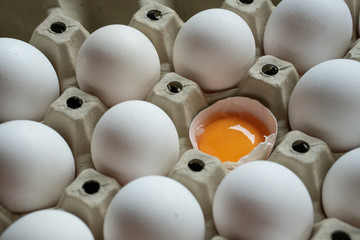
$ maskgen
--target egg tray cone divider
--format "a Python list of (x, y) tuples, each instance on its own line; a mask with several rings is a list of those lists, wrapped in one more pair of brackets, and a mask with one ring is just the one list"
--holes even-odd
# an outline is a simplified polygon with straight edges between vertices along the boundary
[(355, 240), (360, 239), (360, 229), (355, 227), (335, 218), (327, 218), (315, 224), (313, 230), (310, 240), (330, 240), (334, 239), (343, 240)]
[(3, 206), (1, 204), (0, 207), (0, 236), (2, 232), (16, 220), (17, 220), (19, 216), (16, 214), (14, 214)]
[[(162, 73), (166, 72), (170, 72), (174, 71), (173, 67), (172, 60), (173, 45), (178, 32), (182, 26), (183, 22), (174, 10), (158, 3), (154, 2), (150, 2), (142, 7), (139, 11), (136, 12), (131, 21), (129, 25), (137, 29), (146, 35), (150, 39), (157, 51), (161, 64), (161, 69)], [(165, 28), (168, 31), (164, 31)]]
[(88, 94), (75, 87), (71, 87), (66, 90), (56, 101), (52, 103), (44, 119), (43, 123), (54, 129), (63, 137), (70, 147), (73, 153), (75, 159), (76, 175), (78, 175), (82, 170), (93, 167), (90, 150), (91, 140), (92, 134), (96, 124), (100, 118), (105, 112), (107, 108), (98, 98)]
[(292, 91), (299, 79), (299, 76), (294, 66), (290, 63), (269, 55), (259, 58), (239, 83), (238, 88), (237, 95), (256, 99), (271, 111), (277, 119), (278, 127), (278, 134), (277, 139), (281, 139), (290, 129), (287, 114), (288, 104)]
[(148, 96), (146, 100), (160, 107), (170, 116), (176, 127), (180, 137), (187, 137), (190, 125), (192, 120), (198, 112), (208, 106), (208, 102), (200, 88), (196, 83), (173, 72), (165, 74), (161, 80), (153, 89)]
[[(185, 185), (199, 201), (204, 213), (207, 228), (206, 239), (227, 240), (217, 234), (212, 217), (212, 200), (216, 189), (226, 172), (218, 159), (192, 149), (188, 136), (188, 128), (195, 115), (203, 109), (224, 98), (235, 96), (242, 96), (254, 98), (270, 109), (277, 119), (278, 127), (278, 139), (274, 150), (268, 159), (288, 167), (300, 177), (309, 191), (313, 201), (315, 213), (315, 223), (311, 239), (330, 239), (333, 232), (344, 232), (352, 239), (358, 239), (360, 230), (336, 219), (326, 219), (322, 210), (319, 192), (325, 175), (333, 162), (341, 154), (332, 154), (324, 142), (295, 131), (290, 131), (287, 115), (287, 107), (290, 95), (299, 77), (292, 64), (278, 59), (272, 56), (263, 56), (262, 40), (265, 24), (274, 6), (270, 0), (255, 0), (246, 4), (241, 1), (229, 0), (194, 1), (164, 0), (153, 1), (149, 0), (130, 1), (124, 0), (109, 0), (105, 2), (84, 0), (74, 1), (58, 0), (54, 1), (40, 0), (35, 4), (28, 1), (4, 0), (0, 13), (0, 37), (13, 37), (27, 41), (42, 51), (49, 59), (55, 68), (59, 78), (62, 95), (50, 107), (48, 113), (43, 122), (60, 133), (71, 147), (76, 161), (77, 176), (74, 181), (64, 192), (56, 207), (75, 214), (86, 222), (97, 239), (102, 239), (102, 219), (108, 204), (112, 197), (120, 188), (117, 183), (93, 169), (90, 152), (90, 144), (92, 132), (98, 120), (107, 109), (97, 98), (78, 89), (75, 73), (76, 57), (82, 43), (90, 33), (98, 28), (109, 24), (118, 23), (129, 25), (143, 32), (153, 42), (161, 61), (162, 78), (149, 94), (146, 100), (160, 106), (170, 117), (176, 126), (180, 139), (181, 156), (178, 163), (174, 166), (169, 176)], [(197, 12), (214, 7), (221, 7), (235, 12), (247, 21), (255, 37), (258, 59), (236, 88), (216, 93), (203, 93), (196, 83), (173, 72), (172, 49), (177, 33), (185, 21)], [(4, 207), (0, 206), (0, 233), (21, 215), (12, 213)], [(359, 30), (354, 27), (354, 43), (345, 58), (360, 61), (360, 42), (355, 40)], [(345, 0), (349, 7), (355, 24), (357, 23), (360, 6), (358, 0)], [(305, 141), (310, 147), (306, 153), (295, 152), (292, 148), (294, 141)], [(84, 186), (87, 182), (99, 187), (98, 192), (86, 193)], [(189, 167), (190, 161), (194, 169), (203, 168), (199, 171), (193, 170)], [(67, 105), (69, 99), (74, 103)], [(274, 0), (275, 5), (280, 1)]]
[(115, 179), (111, 178), (99, 173), (93, 169), (89, 168), (81, 172), (71, 185), (66, 188), (57, 206), (59, 208), (74, 214), (82, 219), (89, 227), (96, 239), (103, 239), (103, 223), (107, 207), (114, 196), (119, 190), (120, 186)]
[(193, 150), (186, 151), (181, 157), (179, 161), (170, 172), (169, 176), (186, 186), (194, 195), (199, 202), (204, 214), (206, 229), (206, 239), (210, 239), (217, 234), (212, 212), (212, 204), (215, 192), (222, 179), (227, 175), (227, 171), (221, 162), (217, 158), (203, 153), (197, 150), (191, 149)]
[(314, 211), (314, 223), (318, 222), (324, 219), (325, 217), (322, 206), (321, 195), (322, 187), (325, 176), (331, 166), (335, 161), (329, 148), (326, 143), (318, 139), (309, 136), (299, 131), (291, 131), (284, 136), (278, 146), (273, 151), (268, 160), (282, 164), (294, 172), (303, 182), (307, 188), (313, 203)]
[(358, 61), (360, 61), (360, 39), (359, 39), (353, 43), (352, 47), (347, 53), (344, 58), (353, 60)]
[[(254, 35), (255, 41), (257, 47), (256, 51), (258, 56), (264, 55), (263, 42), (263, 37), (266, 23), (271, 14), (274, 7), (273, 2), (265, 0), (252, 1), (230, 0), (225, 0), (223, 3), (222, 8), (232, 11), (236, 13), (240, 16), (248, 23), (253, 23), (249, 25)], [(247, 2), (251, 2), (250, 4)]]
[(85, 28), (78, 22), (59, 13), (52, 13), (36, 28), (32, 35), (29, 43), (31, 44), (43, 52), (53, 65), (57, 73), (59, 79), (61, 92), (63, 92), (70, 87), (78, 87), (75, 75), (76, 58), (80, 47), (89, 34)]

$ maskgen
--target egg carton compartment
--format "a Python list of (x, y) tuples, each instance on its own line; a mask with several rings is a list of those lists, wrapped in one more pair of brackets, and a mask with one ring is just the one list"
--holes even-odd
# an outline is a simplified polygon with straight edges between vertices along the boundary
[(358, 228), (354, 228), (354, 227), (339, 220), (334, 218), (328, 218), (316, 224), (315, 223), (313, 230), (312, 237), (311, 235), (311, 240), (330, 239), (359, 239), (360, 237), (360, 233)]
[(105, 213), (108, 206), (113, 197), (120, 190), (120, 186), (115, 179), (103, 175), (91, 168), (88, 168), (81, 172), (72, 184), (67, 187), (57, 206), (59, 208), (74, 214), (79, 217), (88, 225), (96, 239), (103, 239), (103, 225)]
[[(314, 210), (314, 228), (310, 239), (360, 239), (360, 230), (337, 219), (326, 218), (321, 202), (321, 189), (326, 174), (332, 165), (343, 153), (332, 153), (326, 143), (298, 131), (290, 131), (287, 108), (291, 93), (300, 77), (292, 64), (269, 55), (264, 56), (262, 41), (266, 22), (278, 1), (262, 0), (245, 1), (231, 0), (193, 1), (161, 0), (157, 1), (143, 0), (135, 1), (117, 0), (97, 1), (83, 0), (79, 1), (61, 0), (54, 1), (44, 0), (35, 2), (4, 0), (4, 7), (0, 9), (0, 36), (17, 38), (28, 42), (43, 52), (53, 64), (60, 82), (61, 95), (50, 107), (45, 118), (42, 122), (54, 129), (67, 141), (74, 155), (76, 167), (76, 177), (72, 184), (67, 187), (56, 207), (74, 214), (83, 220), (88, 226), (96, 239), (103, 239), (103, 222), (106, 210), (112, 198), (121, 187), (116, 181), (94, 170), (90, 152), (91, 138), (95, 125), (108, 108), (97, 98), (79, 89), (76, 81), (75, 66), (77, 54), (81, 45), (91, 32), (105, 25), (116, 23), (129, 25), (143, 32), (155, 46), (161, 62), (161, 79), (147, 96), (146, 100), (158, 106), (167, 113), (175, 125), (180, 139), (180, 158), (170, 172), (169, 177), (181, 183), (191, 191), (199, 202), (204, 214), (206, 226), (206, 239), (219, 240), (226, 238), (218, 236), (212, 214), (212, 204), (217, 187), (228, 171), (218, 159), (192, 148), (189, 138), (189, 129), (192, 119), (202, 110), (219, 100), (235, 96), (249, 97), (257, 100), (269, 109), (277, 119), (278, 133), (276, 144), (268, 160), (282, 164), (293, 171), (304, 183), (312, 199)], [(215, 93), (204, 93), (196, 83), (175, 73), (172, 63), (172, 51), (176, 36), (185, 21), (197, 12), (214, 7), (219, 7), (233, 11), (242, 17), (249, 25), (254, 35), (257, 48), (257, 60), (236, 88)], [(0, 206), (0, 234), (14, 221), (25, 214), (14, 214), (3, 206)], [(344, 58), (360, 61), (360, 42), (357, 38), (358, 30), (354, 26), (353, 37), (353, 44)], [(360, 2), (356, 0), (346, 0), (352, 14), (354, 24), (358, 22)]]
[(90, 149), (91, 137), (96, 124), (102, 115), (106, 112), (107, 108), (98, 98), (88, 94), (75, 87), (70, 87), (64, 91), (64, 93), (54, 102), (53, 102), (48, 111), (43, 122), (45, 124), (56, 130), (66, 141), (69, 145), (74, 155), (77, 175), (83, 170), (89, 168), (93, 168), (93, 166), (90, 154)]

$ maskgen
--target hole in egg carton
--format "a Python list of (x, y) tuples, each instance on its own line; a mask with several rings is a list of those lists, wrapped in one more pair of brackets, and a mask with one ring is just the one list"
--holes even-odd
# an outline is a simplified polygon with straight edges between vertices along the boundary
[(346, 233), (342, 231), (337, 231), (333, 232), (331, 236), (331, 240), (351, 240), (350, 236)]
[(162, 12), (158, 10), (154, 9), (149, 11), (148, 10), (147, 16), (146, 14), (147, 18), (148, 18), (155, 21), (160, 20), (162, 16)]
[(310, 149), (310, 147), (308, 143), (302, 140), (298, 140), (294, 142), (293, 141), (292, 148), (293, 150), (299, 153), (305, 153), (309, 151)]
[(265, 64), (262, 68), (262, 72), (267, 75), (272, 76), (276, 75), (279, 71), (278, 67), (272, 64)]
[(73, 109), (77, 109), (81, 107), (83, 103), (83, 100), (81, 98), (74, 96), (70, 97), (69, 97), (66, 102), (67, 107)]
[(167, 89), (172, 93), (178, 93), (182, 91), (183, 87), (183, 86), (180, 82), (174, 81), (171, 82), (167, 84)]
[(245, 4), (249, 4), (253, 3), (254, 0), (239, 0), (239, 2)]
[(198, 159), (193, 159), (189, 161), (188, 166), (191, 170), (195, 172), (199, 172), (203, 170), (205, 166), (205, 164), (202, 160)]
[(100, 184), (96, 181), (94, 180), (90, 180), (86, 182), (85, 182), (82, 187), (87, 194), (94, 194), (98, 192), (100, 188)]
[(358, 236), (360, 236), (360, 230), (359, 228), (354, 226), (339, 219), (337, 218), (331, 217), (323, 220), (319, 222), (314, 224), (313, 231), (309, 240), (325, 240), (323, 239), (330, 240), (353, 240), (358, 239)]
[(174, 0), (172, 1), (158, 1), (170, 8), (174, 9), (181, 19), (185, 22), (195, 14), (207, 9), (215, 8), (219, 8), (221, 7), (224, 0), (212, 0), (208, 1), (200, 0)]
[(66, 25), (62, 22), (55, 22), (51, 24), (50, 29), (51, 31), (55, 33), (60, 34), (66, 31)]

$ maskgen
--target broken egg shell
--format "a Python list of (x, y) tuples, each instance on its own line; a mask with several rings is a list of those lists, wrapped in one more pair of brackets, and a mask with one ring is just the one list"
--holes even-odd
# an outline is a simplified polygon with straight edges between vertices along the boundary
[(264, 141), (260, 143), (248, 154), (242, 157), (236, 162), (229, 162), (231, 161), (224, 162), (224, 166), (230, 171), (243, 163), (254, 160), (264, 160), (268, 158), (275, 144), (277, 133), (277, 121), (276, 119), (269, 109), (256, 100), (245, 97), (231, 97), (219, 101), (207, 108), (201, 111), (193, 120), (189, 129), (189, 137), (193, 148), (199, 150), (198, 143), (198, 138), (202, 132), (199, 128), (202, 126), (206, 126), (216, 120), (230, 114), (249, 114), (259, 120), (265, 125), (269, 132)]

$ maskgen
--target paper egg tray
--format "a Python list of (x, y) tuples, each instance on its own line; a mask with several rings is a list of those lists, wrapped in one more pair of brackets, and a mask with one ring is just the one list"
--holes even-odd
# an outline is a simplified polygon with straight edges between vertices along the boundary
[[(324, 142), (298, 131), (290, 131), (287, 115), (287, 108), (290, 95), (299, 78), (298, 74), (292, 64), (273, 57), (263, 55), (262, 41), (265, 25), (277, 1), (263, 0), (206, 0), (160, 0), (156, 1), (144, 0), (110, 0), (102, 1), (80, 0), (76, 1), (64, 0), (39, 0), (35, 2), (30, 1), (2, 0), (0, 11), (0, 37), (14, 37), (28, 42), (43, 52), (50, 60), (57, 72), (60, 82), (62, 95), (51, 105), (43, 122), (60, 133), (72, 149), (76, 162), (77, 176), (71, 185), (67, 187), (56, 207), (77, 215), (89, 226), (96, 239), (103, 239), (103, 221), (107, 206), (112, 198), (121, 187), (116, 181), (97, 172), (93, 166), (90, 153), (90, 142), (93, 130), (98, 120), (107, 109), (97, 98), (80, 90), (77, 85), (75, 73), (76, 56), (82, 43), (91, 32), (105, 25), (117, 23), (129, 25), (141, 31), (151, 40), (158, 52), (161, 62), (162, 78), (149, 94), (146, 100), (162, 108), (172, 119), (178, 131), (181, 145), (180, 159), (170, 172), (169, 176), (185, 185), (197, 198), (202, 208), (206, 221), (206, 239), (226, 239), (217, 235), (212, 215), (212, 202), (217, 186), (227, 173), (221, 162), (216, 158), (192, 149), (188, 136), (189, 126), (194, 116), (201, 110), (221, 99), (232, 96), (244, 96), (256, 99), (270, 109), (278, 120), (278, 137), (274, 150), (268, 159), (284, 165), (296, 173), (302, 180), (309, 191), (313, 202), (315, 214), (315, 222), (311, 239), (353, 239), (360, 239), (360, 230), (337, 219), (327, 219), (322, 209), (321, 200), (321, 189), (324, 178), (329, 168), (341, 154), (333, 154)], [(177, 75), (172, 67), (172, 49), (175, 38), (184, 21), (199, 11), (216, 7), (220, 7), (236, 12), (248, 23), (254, 34), (257, 47), (257, 60), (236, 89), (210, 94), (204, 93), (195, 82)], [(0, 234), (21, 215), (14, 214), (0, 205)], [(359, 32), (354, 27), (353, 44), (345, 57), (360, 61), (360, 42), (356, 41)], [(360, 4), (358, 0), (346, 0), (353, 16), (354, 26), (357, 25)]]

